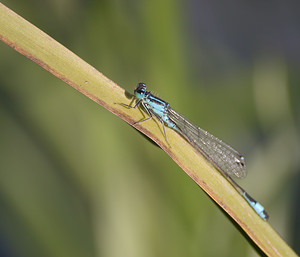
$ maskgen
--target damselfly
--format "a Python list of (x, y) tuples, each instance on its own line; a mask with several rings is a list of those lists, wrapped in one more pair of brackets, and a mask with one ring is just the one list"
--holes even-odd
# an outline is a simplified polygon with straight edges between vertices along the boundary
[(165, 124), (179, 133), (194, 147), (210, 161), (227, 179), (235, 188), (247, 201), (250, 205), (258, 214), (263, 220), (268, 220), (269, 216), (262, 205), (256, 201), (242, 188), (230, 177), (234, 176), (238, 178), (242, 178), (246, 176), (246, 169), (244, 157), (231, 147), (216, 137), (210, 134), (206, 131), (194, 125), (183, 116), (172, 109), (168, 103), (161, 99), (151, 94), (147, 89), (145, 83), (139, 83), (136, 89), (134, 90), (134, 94), (137, 99), (137, 103), (133, 107), (122, 103), (121, 105), (131, 108), (135, 108), (141, 104), (148, 113), (149, 117), (136, 123), (144, 122), (154, 117), (155, 116), (162, 123), (164, 134), (167, 142), (167, 138), (165, 130)]

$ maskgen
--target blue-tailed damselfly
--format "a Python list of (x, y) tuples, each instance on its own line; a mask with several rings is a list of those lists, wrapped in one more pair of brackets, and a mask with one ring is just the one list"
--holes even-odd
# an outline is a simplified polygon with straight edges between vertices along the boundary
[(137, 103), (133, 107), (122, 103), (121, 105), (131, 108), (135, 108), (141, 104), (148, 113), (149, 117), (136, 123), (143, 122), (150, 119), (154, 116), (162, 123), (163, 127), (164, 135), (167, 140), (164, 124), (181, 134), (186, 140), (209, 160), (227, 179), (246, 200), (262, 219), (268, 220), (269, 216), (262, 205), (256, 201), (230, 177), (234, 176), (238, 178), (242, 178), (246, 176), (246, 169), (244, 157), (231, 147), (216, 137), (210, 134), (206, 131), (194, 125), (183, 116), (172, 109), (167, 102), (151, 94), (147, 89), (145, 83), (139, 83), (137, 87), (134, 91), (134, 94), (137, 99)]

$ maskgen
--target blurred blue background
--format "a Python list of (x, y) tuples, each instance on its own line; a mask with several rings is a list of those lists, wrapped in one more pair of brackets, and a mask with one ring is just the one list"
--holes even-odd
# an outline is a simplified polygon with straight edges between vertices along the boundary
[[(161, 150), (124, 122), (1, 42), (0, 109), (0, 256), (19, 257), (50, 256), (92, 256), (139, 256), (255, 256), (259, 255), (239, 230), (200, 188)], [(300, 254), (300, 248), (300, 171), (300, 142), (299, 138), (300, 96), (300, 7), (299, 1), (242, 1), (232, 0), (144, 1), (54, 0), (36, 1), (4, 0), (4, 4), (47, 33), (131, 93), (140, 81), (147, 83), (149, 89), (170, 103), (172, 107), (198, 125), (227, 142), (246, 156), (248, 177), (239, 182), (252, 196), (263, 204), (270, 215), (270, 224)]]

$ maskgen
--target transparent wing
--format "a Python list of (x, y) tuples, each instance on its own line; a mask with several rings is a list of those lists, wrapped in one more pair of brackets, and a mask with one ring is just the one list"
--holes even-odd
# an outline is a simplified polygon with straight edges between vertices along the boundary
[(230, 176), (234, 176), (238, 178), (242, 178), (246, 176), (247, 172), (244, 160), (244, 157), (231, 147), (216, 137), (210, 134), (206, 131), (194, 125), (190, 122), (184, 117), (169, 107), (167, 110), (167, 114), (170, 119), (175, 123), (178, 128), (174, 128), (205, 156), (210, 160), (222, 171), (226, 174)]

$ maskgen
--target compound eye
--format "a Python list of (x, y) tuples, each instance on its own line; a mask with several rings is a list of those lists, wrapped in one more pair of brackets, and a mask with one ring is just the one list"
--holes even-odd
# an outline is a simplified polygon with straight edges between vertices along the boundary
[(145, 83), (140, 82), (140, 84), (139, 82), (137, 87), (142, 87), (146, 88), (146, 87)]
[(139, 94), (140, 96), (144, 96), (146, 92), (146, 85), (143, 83), (138, 83), (138, 85), (134, 92), (136, 93), (134, 94)]

